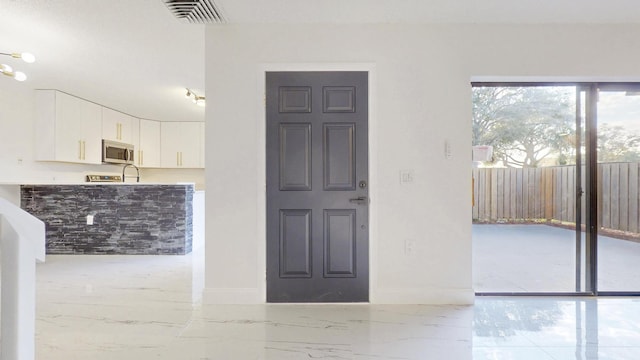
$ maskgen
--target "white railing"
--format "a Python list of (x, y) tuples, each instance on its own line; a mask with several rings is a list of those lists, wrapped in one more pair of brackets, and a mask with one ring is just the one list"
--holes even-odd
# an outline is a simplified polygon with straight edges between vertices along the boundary
[(0, 335), (1, 343), (0, 360), (35, 360), (35, 305), (36, 271), (35, 260), (45, 262), (45, 224), (41, 221), (8, 201), (0, 197), (0, 233), (1, 297), (1, 314)]

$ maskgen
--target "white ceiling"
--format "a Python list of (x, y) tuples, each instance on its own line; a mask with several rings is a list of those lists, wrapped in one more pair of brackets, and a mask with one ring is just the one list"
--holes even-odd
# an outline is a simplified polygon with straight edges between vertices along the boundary
[(403, 22), (418, 23), (581, 23), (621, 23), (640, 22), (640, 1), (636, 0), (214, 0), (220, 6), (230, 22), (248, 23), (290, 23), (399, 23)]
[(161, 0), (0, 0), (0, 52), (33, 52), (36, 56), (36, 63), (30, 64), (3, 56), (0, 61), (26, 73), (29, 78), (23, 83), (0, 77), (0, 81), (13, 81), (17, 86), (58, 89), (135, 116), (148, 119), (200, 121), (204, 120), (204, 108), (189, 102), (184, 96), (186, 86), (200, 94), (204, 94), (204, 26), (180, 23), (167, 9)]
[[(139, 117), (152, 119), (198, 121), (204, 120), (204, 109), (188, 102), (184, 97), (185, 87), (191, 88), (199, 94), (204, 94), (204, 26), (183, 23), (174, 18), (160, 0), (0, 0), (0, 52), (29, 51), (37, 55), (37, 63), (28, 64), (2, 56), (0, 60), (29, 75), (25, 83), (15, 82), (15, 86), (34, 88), (55, 88)], [(229, 23), (524, 23), (640, 23), (640, 0), (368, 0), (215, 0)]]

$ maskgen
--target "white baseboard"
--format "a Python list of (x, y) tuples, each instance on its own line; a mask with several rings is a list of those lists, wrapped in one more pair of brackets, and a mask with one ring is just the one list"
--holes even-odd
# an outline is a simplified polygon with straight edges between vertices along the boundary
[(256, 288), (205, 288), (203, 291), (203, 304), (264, 304), (266, 301), (265, 296), (262, 291)]
[(466, 289), (420, 288), (378, 288), (371, 292), (371, 304), (418, 304), (441, 305), (471, 305), (474, 303), (475, 293), (472, 288)]

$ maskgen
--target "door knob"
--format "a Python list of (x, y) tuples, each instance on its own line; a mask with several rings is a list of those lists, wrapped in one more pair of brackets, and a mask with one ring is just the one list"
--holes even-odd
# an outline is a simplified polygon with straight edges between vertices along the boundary
[(350, 203), (354, 203), (360, 205), (367, 205), (369, 204), (369, 200), (367, 196), (360, 196), (360, 197), (348, 199)]

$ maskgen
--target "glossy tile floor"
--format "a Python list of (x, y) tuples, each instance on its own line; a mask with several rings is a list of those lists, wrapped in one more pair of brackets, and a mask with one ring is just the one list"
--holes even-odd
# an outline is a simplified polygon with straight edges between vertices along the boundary
[(37, 359), (55, 360), (86, 359), (132, 360), (149, 359), (430, 359), (601, 359), (640, 359), (640, 299), (536, 298), (478, 298), (474, 306), (300, 305), (205, 306), (201, 304), (202, 276), (202, 258), (199, 251), (187, 256), (49, 256), (47, 262), (37, 266)]

